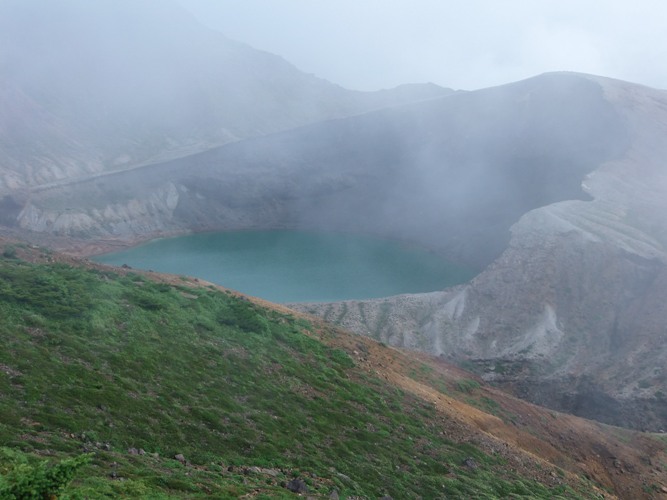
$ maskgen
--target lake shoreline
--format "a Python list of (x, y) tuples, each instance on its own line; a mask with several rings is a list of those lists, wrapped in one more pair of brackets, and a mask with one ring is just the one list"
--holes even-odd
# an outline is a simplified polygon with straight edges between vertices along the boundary
[(133, 268), (193, 276), (278, 303), (297, 302), (328, 302), (342, 300), (362, 300), (396, 295), (437, 291), (469, 281), (477, 273), (470, 268), (456, 264), (437, 252), (410, 241), (393, 240), (362, 233), (358, 234), (317, 230), (272, 228), (268, 229), (247, 229), (239, 231), (210, 231), (164, 234), (131, 242), (111, 240), (99, 241), (87, 248), (87, 257), (96, 262), (118, 266), (127, 265)]

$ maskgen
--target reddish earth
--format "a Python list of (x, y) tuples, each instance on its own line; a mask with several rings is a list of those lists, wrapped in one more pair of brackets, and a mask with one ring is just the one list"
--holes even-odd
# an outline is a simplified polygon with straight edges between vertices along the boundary
[[(484, 384), (472, 374), (434, 357), (400, 350), (380, 344), (366, 338), (339, 331), (336, 336), (324, 335), (323, 340), (347, 350), (370, 372), (405, 390), (433, 404), (446, 417), (443, 432), (451, 439), (461, 442), (471, 442), (491, 453), (499, 453), (506, 458), (513, 469), (546, 484), (553, 484), (561, 481), (574, 484), (577, 477), (585, 477), (602, 486), (606, 491), (599, 491), (606, 498), (667, 498), (667, 436), (636, 432), (606, 425), (546, 409), (523, 401)], [(432, 386), (432, 381), (446, 381), (455, 386), (457, 382), (475, 380), (481, 385), (469, 394), (453, 391), (446, 395)], [(480, 401), (486, 397), (499, 405), (494, 411), (499, 417), (468, 404), (465, 399)], [(423, 365), (428, 367), (428, 378), (414, 375), (424, 371)]]

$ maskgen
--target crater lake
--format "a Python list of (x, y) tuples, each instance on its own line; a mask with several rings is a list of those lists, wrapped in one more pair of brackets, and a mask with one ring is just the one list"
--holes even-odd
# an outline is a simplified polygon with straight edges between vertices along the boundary
[(127, 265), (133, 268), (196, 277), (254, 296), (278, 303), (297, 302), (316, 302), (374, 298), (400, 294), (435, 291), (468, 281), (475, 274), (472, 270), (447, 261), (441, 255), (408, 243), (355, 234), (284, 230), (243, 231), (203, 233), (157, 240), (125, 250), (95, 257), (94, 261), (114, 265)]

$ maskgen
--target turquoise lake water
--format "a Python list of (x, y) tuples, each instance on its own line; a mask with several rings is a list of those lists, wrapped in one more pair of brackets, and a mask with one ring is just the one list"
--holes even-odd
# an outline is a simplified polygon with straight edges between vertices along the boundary
[(433, 291), (464, 282), (473, 277), (472, 271), (450, 263), (438, 255), (422, 248), (400, 242), (360, 235), (298, 231), (241, 231), (237, 232), (204, 233), (158, 240), (128, 250), (96, 257), (95, 261), (116, 265), (126, 264), (134, 268), (198, 277), (250, 295), (280, 303), (291, 302), (315, 302), (372, 298), (401, 294)]

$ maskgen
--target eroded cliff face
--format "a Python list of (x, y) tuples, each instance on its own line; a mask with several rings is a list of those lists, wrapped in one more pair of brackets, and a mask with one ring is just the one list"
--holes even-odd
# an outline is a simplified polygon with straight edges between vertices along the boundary
[(94, 208), (86, 212), (73, 208), (58, 209), (39, 208), (29, 203), (19, 214), (17, 218), (21, 228), (36, 232), (47, 232), (52, 234), (91, 238), (112, 234), (157, 234), (166, 229), (164, 221), (171, 219), (179, 200), (178, 191), (172, 183), (166, 183), (153, 190), (145, 197), (128, 199), (110, 203), (101, 208)]
[(615, 424), (658, 430), (667, 428), (667, 307), (667, 254), (666, 250), (667, 178), (667, 93), (601, 79), (606, 97), (626, 118), (632, 145), (622, 157), (599, 166), (583, 180), (582, 187), (593, 197), (592, 201), (563, 201), (528, 212), (513, 226), (509, 247), (489, 266), (465, 287), (419, 296), (404, 296), (371, 301), (297, 306), (364, 334), (368, 334), (389, 343), (446, 356), (477, 370), (487, 379), (513, 389), (516, 393), (538, 403)]

